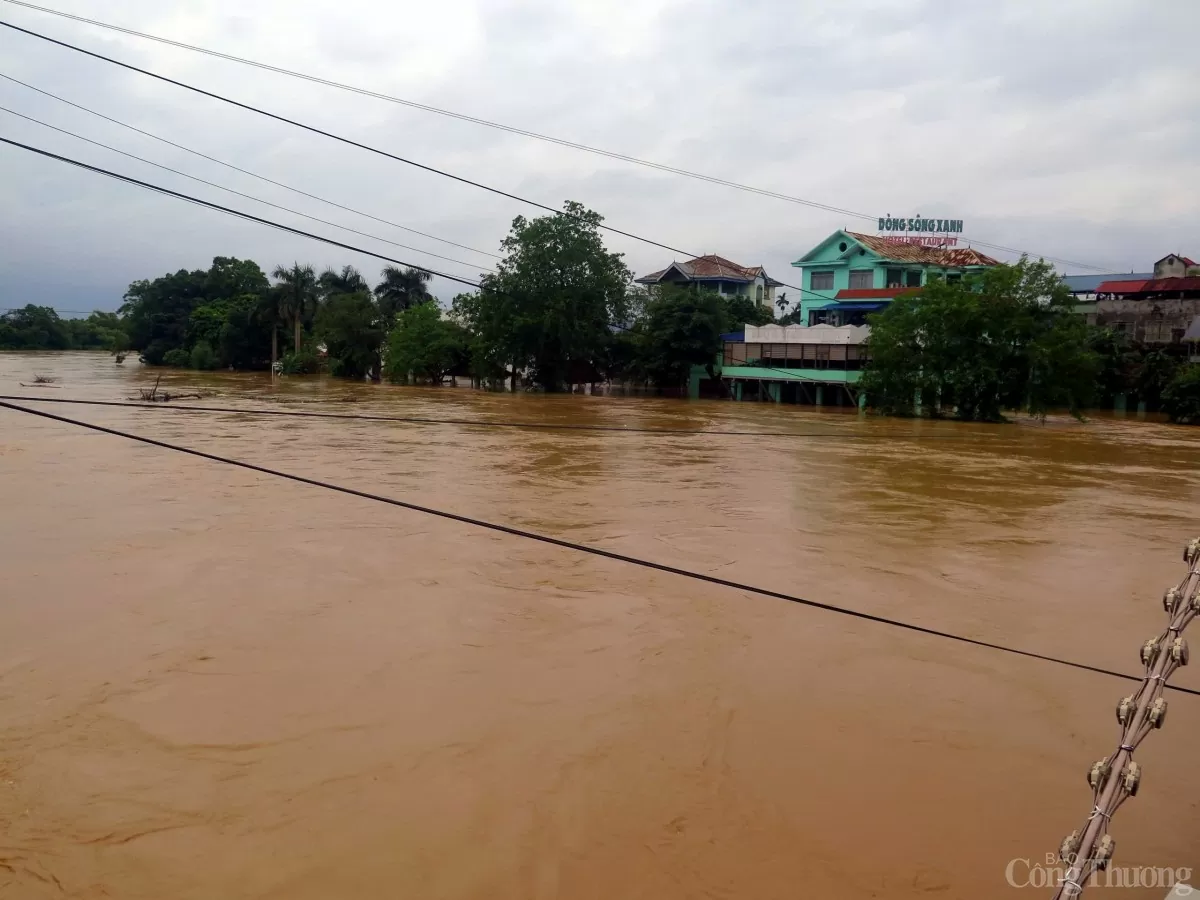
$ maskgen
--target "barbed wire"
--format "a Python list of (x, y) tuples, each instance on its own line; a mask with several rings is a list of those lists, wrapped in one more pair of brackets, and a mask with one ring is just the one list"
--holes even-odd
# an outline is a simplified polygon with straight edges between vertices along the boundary
[(1121, 728), (1120, 745), (1113, 754), (1093, 764), (1088, 773), (1088, 781), (1093, 791), (1091, 812), (1082, 829), (1074, 831), (1063, 840), (1059, 852), (1060, 857), (1069, 867), (1054, 896), (1055, 900), (1073, 900), (1078, 897), (1096, 872), (1107, 869), (1115, 850), (1115, 841), (1108, 831), (1111, 818), (1126, 800), (1137, 795), (1142, 773), (1140, 765), (1132, 759), (1134, 752), (1150, 732), (1163, 726), (1167, 712), (1167, 701), (1162, 697), (1168, 678), (1189, 661), (1189, 648), (1182, 634), (1191, 621), (1200, 615), (1200, 536), (1187, 543), (1183, 560), (1191, 566), (1186, 577), (1164, 594), (1163, 603), (1168, 619), (1168, 628), (1162, 634), (1146, 641), (1140, 650), (1145, 674), (1138, 691), (1117, 703), (1116, 716)]

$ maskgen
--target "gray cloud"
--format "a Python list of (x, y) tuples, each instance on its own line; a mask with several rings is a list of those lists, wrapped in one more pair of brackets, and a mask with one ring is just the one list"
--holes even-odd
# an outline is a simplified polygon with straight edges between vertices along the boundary
[[(1122, 269), (1142, 268), (1170, 249), (1200, 254), (1195, 226), (1200, 166), (1200, 70), (1192, 47), (1200, 12), (1193, 0), (1068, 0), (1038, 5), (908, 0), (794, 4), (779, 0), (652, 0), (636, 3), (454, 0), (402, 8), (373, 0), (205, 1), (166, 5), (153, 0), (112, 0), (101, 13), (85, 0), (54, 0), (65, 10), (507, 123), (870, 213), (945, 215), (965, 219), (970, 237)], [(870, 230), (870, 223), (685, 179), (125, 37), (0, 4), (1, 17), (557, 207), (572, 198), (603, 212), (610, 224), (689, 251), (717, 252), (793, 281), (790, 263), (837, 226)], [(379, 271), (378, 261), (261, 228), (4, 148), (0, 152), (0, 306), (50, 301), (64, 308), (114, 308), (130, 280), (208, 264), (213, 255), (250, 256), (266, 267), (295, 259)], [(0, 69), (147, 130), (352, 207), (493, 252), (513, 217), (531, 209), (14, 34), (0, 33)], [(0, 103), (156, 161), (317, 216), (478, 264), (487, 260), (289, 194), (126, 132), (0, 80)], [(0, 134), (392, 255), (474, 278), (480, 267), (446, 263), (259, 207), (0, 114)], [(675, 254), (614, 236), (610, 242), (639, 273), (659, 268)], [(439, 281), (438, 295), (449, 298), (460, 288)]]

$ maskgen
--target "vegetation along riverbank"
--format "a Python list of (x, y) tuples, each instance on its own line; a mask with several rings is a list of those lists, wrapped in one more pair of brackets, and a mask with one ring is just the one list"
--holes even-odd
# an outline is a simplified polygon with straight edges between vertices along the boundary
[[(620, 254), (607, 251), (600, 234), (600, 215), (570, 202), (562, 214), (514, 219), (495, 272), (482, 275), (478, 291), (460, 294), (444, 309), (429, 292), (430, 273), (387, 265), (373, 286), (353, 265), (321, 272), (299, 261), (267, 270), (254, 261), (218, 256), (207, 270), (181, 271), (131, 283), (118, 313), (96, 312), (85, 319), (63, 319), (51, 308), (31, 305), (0, 314), (0, 349), (98, 349), (118, 353), (136, 350), (144, 364), (198, 369), (271, 370), (297, 376), (325, 370), (339, 377), (439, 384), (451, 376), (467, 377), (480, 386), (524, 385), (555, 393), (574, 384), (636, 382), (679, 391), (695, 367), (711, 367), (726, 331), (773, 321), (771, 310), (744, 296), (667, 285), (639, 288)], [(889, 415), (937, 415), (992, 422), (1015, 410), (1039, 416), (1053, 406), (1078, 412), (1128, 397), (1181, 423), (1200, 424), (1200, 365), (1189, 363), (1183, 347), (1145, 347), (1114, 330), (1089, 325), (1074, 309), (1073, 299), (1050, 264), (1023, 259), (954, 283), (932, 280), (919, 296), (902, 297), (868, 320), (872, 328), (862, 386), (872, 408)]]

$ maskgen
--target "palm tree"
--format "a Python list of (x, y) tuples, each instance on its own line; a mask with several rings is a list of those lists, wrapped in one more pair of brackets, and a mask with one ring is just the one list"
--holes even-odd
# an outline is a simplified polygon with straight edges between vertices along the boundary
[(432, 276), (429, 272), (411, 267), (404, 269), (389, 265), (382, 270), (382, 281), (375, 287), (374, 292), (379, 302), (380, 309), (386, 322), (391, 322), (398, 313), (433, 299), (426, 286), (431, 280)]
[(353, 266), (345, 265), (339, 273), (331, 268), (327, 269), (320, 275), (318, 282), (323, 299), (327, 299), (331, 296), (338, 294), (349, 294), (361, 292), (370, 292), (371, 288), (360, 272)]
[(319, 294), (317, 278), (311, 265), (302, 266), (297, 262), (290, 269), (278, 265), (271, 274), (279, 283), (275, 286), (280, 320), (292, 321), (294, 328), (294, 352), (299, 353), (302, 340), (302, 323), (305, 313), (315, 308)]
[(786, 298), (786, 292), (780, 294), (776, 302), (776, 305), (779, 309), (781, 315), (783, 315), (788, 305), (788, 302)]

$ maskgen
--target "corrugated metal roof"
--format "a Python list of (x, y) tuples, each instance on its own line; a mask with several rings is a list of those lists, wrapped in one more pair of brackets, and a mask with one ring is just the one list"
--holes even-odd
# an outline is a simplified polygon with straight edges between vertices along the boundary
[(1073, 275), (1063, 276), (1062, 280), (1071, 293), (1095, 293), (1101, 283), (1112, 280), (1149, 280), (1153, 278), (1153, 272), (1146, 273), (1117, 273), (1094, 275)]
[(840, 301), (847, 300), (872, 300), (881, 299), (890, 300), (902, 296), (906, 296), (920, 293), (923, 289), (917, 286), (910, 288), (883, 288), (861, 289), (842, 289), (836, 294), (835, 299)]
[(1200, 276), (1190, 276), (1158, 279), (1110, 281), (1102, 283), (1097, 289), (1097, 293), (1116, 293), (1120, 294), (1149, 293), (1184, 291), (1200, 291)]
[(676, 262), (664, 269), (636, 279), (637, 283), (656, 284), (673, 267), (690, 280), (719, 280), (739, 282), (751, 282), (761, 274), (769, 286), (778, 286), (782, 284), (770, 278), (761, 266), (745, 267), (717, 255), (711, 254), (692, 259), (685, 262)]
[(999, 261), (970, 248), (956, 248), (952, 249), (925, 247), (913, 244), (891, 243), (884, 237), (851, 232), (845, 232), (864, 246), (886, 259), (899, 261), (923, 263), (947, 267), (990, 266), (998, 265)]

